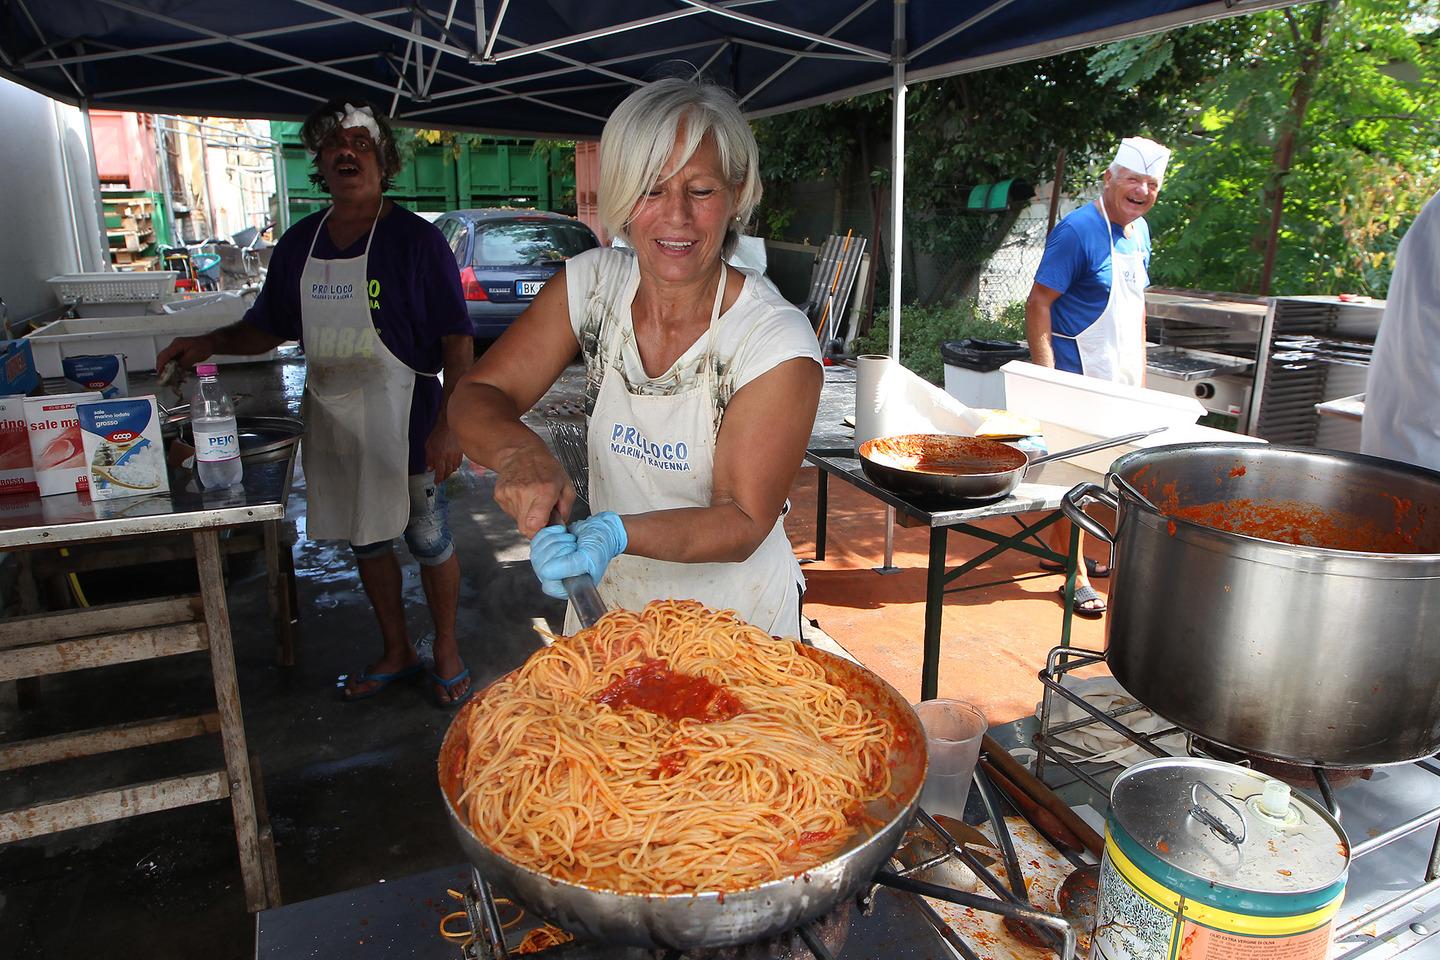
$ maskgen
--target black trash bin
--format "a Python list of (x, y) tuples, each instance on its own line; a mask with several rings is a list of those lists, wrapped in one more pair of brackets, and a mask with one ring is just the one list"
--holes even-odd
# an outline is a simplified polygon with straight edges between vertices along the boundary
[(999, 371), (1002, 366), (1012, 360), (1029, 360), (1029, 348), (1024, 342), (971, 338), (943, 341), (940, 345), (944, 366), (944, 380), (946, 392), (970, 407), (1004, 409), (1006, 401), (1003, 376)]

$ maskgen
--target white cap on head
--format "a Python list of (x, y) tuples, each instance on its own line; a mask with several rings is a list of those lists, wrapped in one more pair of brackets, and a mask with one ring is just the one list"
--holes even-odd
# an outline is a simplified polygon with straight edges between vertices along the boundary
[(1169, 149), (1151, 140), (1141, 137), (1127, 137), (1122, 140), (1112, 163), (1163, 182), (1165, 168), (1171, 153)]

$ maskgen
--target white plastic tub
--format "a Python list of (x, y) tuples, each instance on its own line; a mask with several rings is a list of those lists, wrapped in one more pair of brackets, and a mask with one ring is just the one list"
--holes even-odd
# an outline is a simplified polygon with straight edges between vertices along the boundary
[[(124, 354), (127, 373), (155, 371), (157, 354), (178, 336), (194, 336), (209, 332), (221, 325), (205, 315), (188, 316), (184, 313), (102, 318), (61, 319), (26, 335), (24, 339), (31, 343), (36, 367), (42, 377), (63, 377), (62, 358), (71, 356), (105, 354)], [(276, 355), (274, 350), (254, 356), (215, 356), (213, 362), (227, 364), (271, 360)]]
[(1102, 475), (1118, 457), (1140, 448), (1178, 443), (1246, 440), (1251, 439), (1195, 423), (1206, 411), (1195, 398), (1114, 383), (1020, 361), (1012, 361), (1000, 369), (1005, 379), (1006, 410), (1040, 420), (1048, 450), (1055, 452), (1110, 437), (1163, 426), (1168, 429), (1136, 442), (1085, 455), (1067, 461)]

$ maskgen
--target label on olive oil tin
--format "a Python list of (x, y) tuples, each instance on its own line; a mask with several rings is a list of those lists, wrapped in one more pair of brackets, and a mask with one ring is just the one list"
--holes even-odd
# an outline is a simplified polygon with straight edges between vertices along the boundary
[(1293, 917), (1263, 917), (1231, 912), (1187, 898), (1144, 875), (1118, 851), (1112, 840), (1107, 842), (1100, 875), (1096, 925), (1089, 960), (1325, 960), (1331, 938), (1331, 921), (1339, 905), (1339, 900), (1310, 914)]

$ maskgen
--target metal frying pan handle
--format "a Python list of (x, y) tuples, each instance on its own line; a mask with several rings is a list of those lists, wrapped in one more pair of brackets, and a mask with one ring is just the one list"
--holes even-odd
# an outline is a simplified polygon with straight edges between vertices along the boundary
[(1164, 425), (1150, 429), (1097, 441), (1085, 445), (1038, 457), (1028, 462), (1027, 467), (1040, 465), (1047, 462), (1065, 459), (1087, 453), (1114, 447), (1162, 432), (1169, 428)]
[(1061, 508), (1066, 517), (1092, 535), (1110, 544), (1115, 544), (1114, 535), (1098, 521), (1086, 514), (1083, 508), (1084, 503), (1091, 500), (1101, 501), (1112, 508), (1118, 508), (1118, 499), (1098, 484), (1087, 482), (1076, 486), (1066, 493), (1062, 499)]

